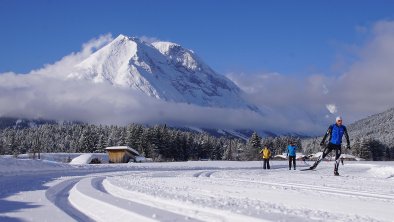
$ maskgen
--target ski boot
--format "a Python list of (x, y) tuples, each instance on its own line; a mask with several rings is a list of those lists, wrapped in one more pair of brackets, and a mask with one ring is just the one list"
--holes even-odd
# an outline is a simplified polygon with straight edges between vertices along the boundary
[(336, 176), (340, 176), (338, 172), (339, 171), (334, 171), (334, 175)]

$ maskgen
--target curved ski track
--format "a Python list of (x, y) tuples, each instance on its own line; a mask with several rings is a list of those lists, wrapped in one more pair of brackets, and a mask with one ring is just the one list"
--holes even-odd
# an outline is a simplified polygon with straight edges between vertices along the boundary
[[(77, 221), (172, 221), (244, 221), (265, 221), (255, 219), (247, 216), (234, 214), (225, 211), (221, 212), (215, 209), (205, 209), (198, 207), (187, 205), (183, 206), (177, 205), (172, 205), (165, 201), (159, 200), (155, 200), (155, 202), (147, 201), (142, 198), (137, 194), (132, 196), (127, 195), (127, 191), (123, 191), (117, 194), (115, 190), (119, 191), (123, 189), (112, 185), (105, 180), (106, 176), (85, 176), (83, 177), (73, 178), (65, 180), (49, 188), (45, 194), (46, 198), (72, 218)], [(196, 174), (195, 177), (209, 177), (216, 171), (204, 171)], [(113, 190), (110, 194), (105, 187), (109, 187)], [(193, 218), (188, 215), (194, 214)], [(139, 196), (138, 200), (134, 198)]]
[[(183, 202), (132, 190), (119, 186), (110, 182), (109, 178), (114, 177), (105, 173), (100, 173), (94, 176), (73, 177), (65, 180), (49, 188), (46, 192), (46, 198), (72, 218), (77, 221), (268, 221), (283, 219), (274, 212), (268, 215), (251, 213), (246, 215), (239, 212), (234, 212), (228, 209), (224, 210), (196, 204), (192, 203)], [(270, 182), (259, 180), (251, 180), (247, 179), (222, 177), (214, 174), (222, 170), (203, 170), (199, 171), (193, 170), (185, 170), (187, 171), (171, 172), (167, 174), (162, 172), (146, 172), (149, 178), (156, 178), (165, 177), (174, 179), (177, 177), (187, 177), (201, 183), (212, 182), (217, 185), (223, 184), (227, 186), (237, 182), (239, 186), (255, 184), (259, 186), (279, 187), (285, 189), (294, 189), (318, 192), (360, 198), (367, 198), (394, 203), (394, 195), (358, 191), (307, 184)], [(214, 195), (208, 193), (203, 191), (200, 195), (211, 196), (208, 198), (214, 198), (218, 195), (226, 195), (230, 198), (239, 198), (230, 193), (220, 192)], [(140, 173), (127, 172), (122, 175), (147, 178), (146, 173)], [(292, 215), (287, 215), (286, 219), (292, 218), (296, 221), (301, 221), (307, 218), (302, 218)], [(114, 176), (121, 177), (121, 173)]]

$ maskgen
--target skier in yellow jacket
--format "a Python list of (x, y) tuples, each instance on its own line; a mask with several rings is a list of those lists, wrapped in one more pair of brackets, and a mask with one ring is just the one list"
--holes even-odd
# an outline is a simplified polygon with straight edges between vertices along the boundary
[(269, 160), (271, 156), (271, 152), (267, 146), (263, 146), (265, 147), (260, 151), (260, 153), (262, 156), (264, 163), (263, 169), (270, 169), (270, 167)]

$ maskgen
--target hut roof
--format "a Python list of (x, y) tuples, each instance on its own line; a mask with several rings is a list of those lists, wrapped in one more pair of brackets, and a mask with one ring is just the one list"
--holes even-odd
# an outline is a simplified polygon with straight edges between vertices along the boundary
[(287, 156), (285, 155), (275, 155), (274, 158), (281, 159), (287, 159)]
[(108, 151), (113, 150), (127, 150), (131, 152), (133, 154), (139, 156), (140, 154), (134, 149), (127, 146), (111, 146), (113, 147), (108, 147), (104, 149)]

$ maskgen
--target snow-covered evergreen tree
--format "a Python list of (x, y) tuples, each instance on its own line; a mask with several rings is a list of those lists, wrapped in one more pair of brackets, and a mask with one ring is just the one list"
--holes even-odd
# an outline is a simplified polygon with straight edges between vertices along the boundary
[(260, 156), (259, 153), (259, 152), (261, 149), (262, 148), (261, 139), (257, 134), (258, 133), (254, 132), (248, 142), (247, 148), (244, 154), (246, 160), (258, 160)]

